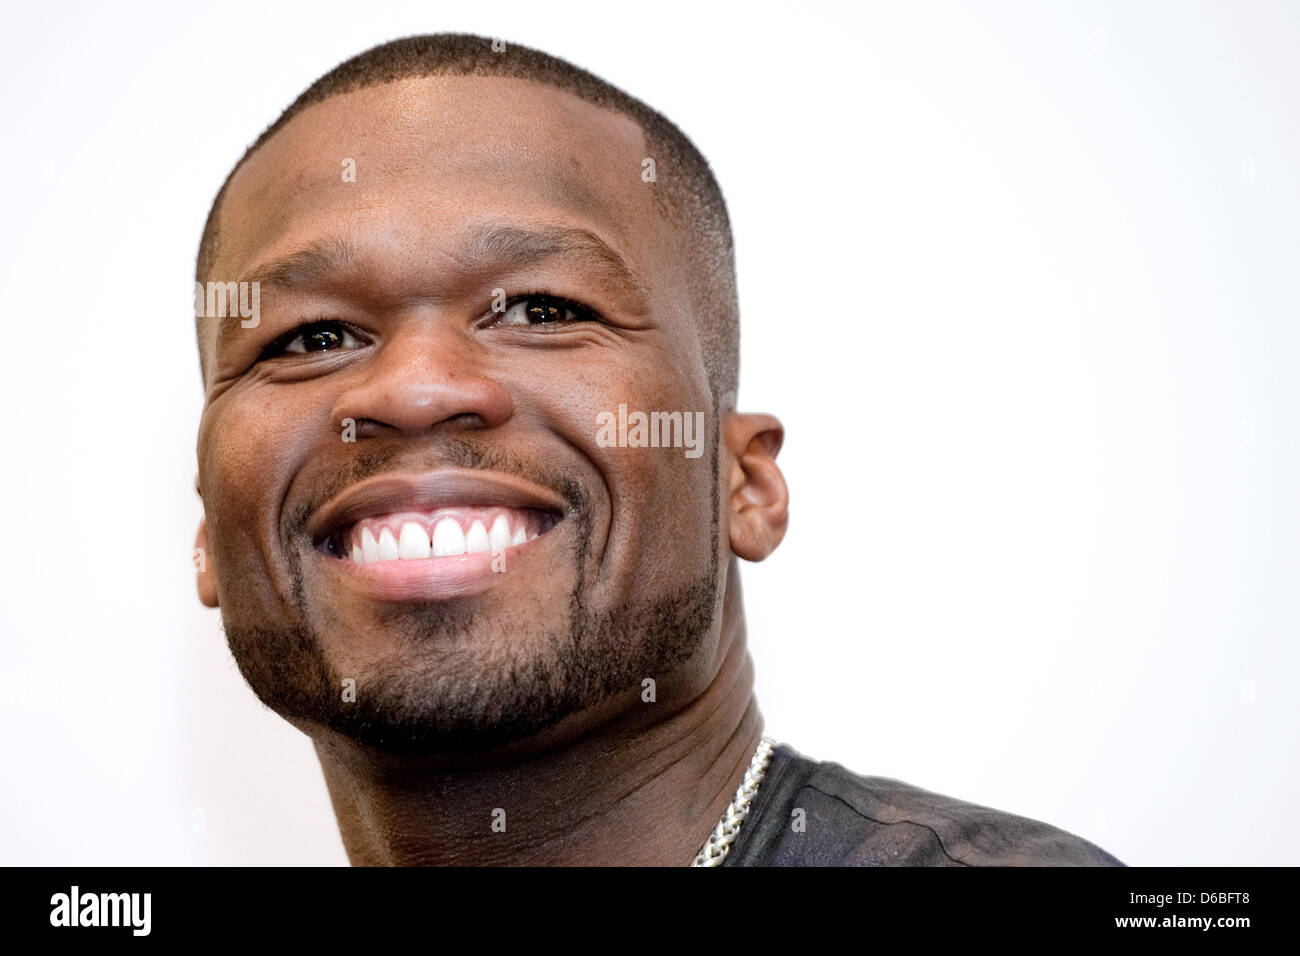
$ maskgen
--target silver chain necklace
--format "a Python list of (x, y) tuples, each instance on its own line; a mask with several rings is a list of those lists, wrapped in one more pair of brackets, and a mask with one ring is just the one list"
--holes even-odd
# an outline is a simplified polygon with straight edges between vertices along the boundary
[(731, 802), (724, 812), (718, 824), (702, 847), (692, 863), (691, 867), (713, 867), (721, 865), (737, 836), (741, 825), (748, 814), (753, 800), (769, 766), (777, 742), (771, 738), (763, 735), (742, 781)]

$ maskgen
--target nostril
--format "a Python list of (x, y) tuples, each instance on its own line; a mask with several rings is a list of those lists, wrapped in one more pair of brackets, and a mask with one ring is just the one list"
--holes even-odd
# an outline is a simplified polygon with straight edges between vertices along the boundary
[(336, 420), (336, 427), (343, 436), (344, 441), (353, 442), (366, 438), (374, 437), (382, 433), (384, 427), (382, 423), (370, 418), (360, 418), (345, 417)]
[(453, 416), (447, 419), (443, 424), (453, 424), (467, 429), (478, 430), (482, 430), (490, 427), (481, 415), (473, 412), (465, 412)]

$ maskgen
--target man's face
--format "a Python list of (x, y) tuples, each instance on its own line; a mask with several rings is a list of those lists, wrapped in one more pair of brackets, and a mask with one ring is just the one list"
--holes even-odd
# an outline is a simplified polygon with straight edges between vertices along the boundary
[[(717, 425), (686, 281), (687, 251), (641, 175), (648, 148), (635, 122), (547, 86), (506, 78), (440, 77), (394, 83), (335, 97), (301, 112), (248, 160), (227, 189), (211, 281), (260, 278), (260, 316), (251, 329), (234, 319), (205, 319), (207, 392), (198, 441), (199, 482), (207, 520), (198, 540), (210, 559), (199, 593), (220, 607), (233, 654), (253, 689), (270, 706), (318, 738), (325, 727), (383, 750), (448, 754), (495, 749), (558, 724), (565, 735), (640, 705), (643, 679), (690, 700), (707, 684), (717, 639), (720, 549)], [(705, 412), (702, 456), (680, 447), (609, 447), (598, 420), (622, 406), (632, 412)]]

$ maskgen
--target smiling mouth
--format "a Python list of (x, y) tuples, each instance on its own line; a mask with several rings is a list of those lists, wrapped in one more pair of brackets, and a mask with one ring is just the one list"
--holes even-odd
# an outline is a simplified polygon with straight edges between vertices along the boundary
[(440, 467), (432, 471), (385, 472), (347, 487), (313, 511), (303, 528), (343, 593), (365, 601), (425, 603), (469, 598), (501, 586), (502, 581), (552, 566), (557, 556), (534, 544), (561, 524), (572, 510), (568, 499), (539, 484), (512, 474)]
[(403, 511), (365, 517), (335, 530), (322, 542), (321, 550), (334, 557), (360, 565), (390, 562), (433, 561), (470, 554), (507, 552), (545, 534), (562, 520), (559, 514), (539, 508), (451, 506), (425, 511)]

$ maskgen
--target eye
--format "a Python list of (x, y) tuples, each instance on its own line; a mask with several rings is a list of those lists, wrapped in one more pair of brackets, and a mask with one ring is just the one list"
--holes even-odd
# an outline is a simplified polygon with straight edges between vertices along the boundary
[(593, 310), (581, 304), (565, 298), (544, 293), (531, 293), (511, 299), (494, 324), (500, 326), (513, 327), (568, 323), (599, 320)]
[(342, 322), (330, 320), (314, 322), (301, 326), (272, 343), (262, 354), (263, 359), (285, 354), (302, 354), (331, 351), (343, 348), (356, 348), (366, 344)]

